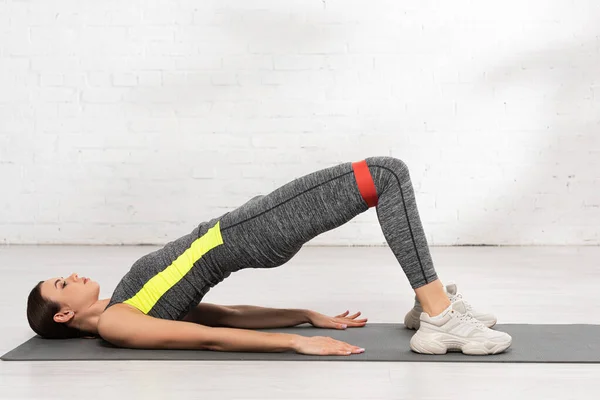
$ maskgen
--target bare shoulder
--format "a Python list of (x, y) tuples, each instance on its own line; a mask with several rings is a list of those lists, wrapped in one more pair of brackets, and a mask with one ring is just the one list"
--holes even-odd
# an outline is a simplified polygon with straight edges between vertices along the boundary
[(201, 349), (210, 348), (215, 341), (215, 334), (210, 327), (183, 321), (163, 319), (147, 315), (132, 307), (124, 304), (116, 304), (108, 309), (101, 315), (98, 325), (98, 333), (105, 340), (119, 347), (153, 349), (165, 349), (169, 348), (178, 349)]
[(100, 321), (109, 321), (116, 316), (122, 316), (124, 313), (131, 314), (145, 315), (139, 310), (127, 304), (120, 303), (114, 305), (107, 309), (102, 313), (100, 317)]
[(114, 344), (119, 345), (123, 344), (123, 339), (128, 336), (137, 327), (145, 320), (153, 319), (131, 306), (122, 303), (113, 305), (102, 313), (98, 322), (98, 334), (104, 339)]

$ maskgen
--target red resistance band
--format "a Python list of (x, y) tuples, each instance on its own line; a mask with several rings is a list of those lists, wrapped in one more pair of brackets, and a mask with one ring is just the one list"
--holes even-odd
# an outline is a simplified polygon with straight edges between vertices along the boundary
[(376, 206), (378, 203), (378, 198), (375, 185), (369, 170), (366, 160), (357, 162), (353, 163), (352, 162), (352, 166), (358, 187), (359, 190), (363, 198), (369, 207), (370, 208)]

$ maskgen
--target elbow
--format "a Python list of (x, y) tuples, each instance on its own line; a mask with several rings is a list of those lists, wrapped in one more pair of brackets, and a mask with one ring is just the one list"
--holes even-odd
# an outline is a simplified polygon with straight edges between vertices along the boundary
[(103, 340), (116, 347), (125, 348), (131, 348), (130, 343), (126, 340), (121, 338), (113, 337), (109, 336), (111, 335), (100, 335)]
[(205, 328), (204, 334), (199, 337), (194, 343), (194, 347), (199, 350), (218, 351), (227, 351), (227, 340), (225, 340), (226, 336), (223, 332), (222, 328)]
[(225, 308), (217, 322), (215, 327), (237, 328), (239, 325), (241, 320), (243, 320), (243, 312), (240, 310), (231, 306)]
[(130, 335), (121, 335), (116, 332), (107, 332), (103, 334), (100, 334), (101, 338), (112, 345), (116, 347), (125, 348), (131, 348), (133, 349), (137, 348), (141, 349), (146, 348), (152, 348), (152, 346), (148, 346), (147, 341), (142, 338), (136, 338)]

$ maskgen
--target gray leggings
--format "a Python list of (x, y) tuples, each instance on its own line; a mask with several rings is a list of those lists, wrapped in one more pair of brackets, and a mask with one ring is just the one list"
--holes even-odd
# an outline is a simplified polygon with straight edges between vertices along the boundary
[[(220, 220), (223, 245), (215, 262), (227, 271), (231, 272), (245, 268), (270, 268), (282, 265), (291, 259), (303, 245), (318, 235), (341, 226), (369, 208), (359, 191), (351, 162), (320, 170), (294, 180), (266, 195), (257, 196), (238, 208), (224, 215)], [(436, 274), (418, 211), (414, 192), (406, 164), (398, 159), (390, 157), (369, 157), (366, 161), (378, 194), (377, 216), (386, 241), (399, 262), (413, 288), (418, 288), (437, 279)]]

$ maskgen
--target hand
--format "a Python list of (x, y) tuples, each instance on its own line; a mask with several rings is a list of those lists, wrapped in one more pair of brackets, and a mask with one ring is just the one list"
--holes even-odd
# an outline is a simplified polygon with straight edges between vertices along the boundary
[(347, 356), (353, 354), (363, 353), (365, 349), (340, 341), (336, 340), (330, 337), (317, 336), (313, 337), (307, 337), (298, 335), (298, 336), (294, 345), (294, 349), (298, 354), (315, 355), (340, 355)]
[(349, 311), (334, 317), (330, 317), (313, 311), (308, 314), (309, 321), (312, 325), (316, 327), (323, 328), (346, 329), (346, 327), (361, 327), (365, 325), (368, 319), (356, 319), (361, 313), (360, 311), (348, 317)]

